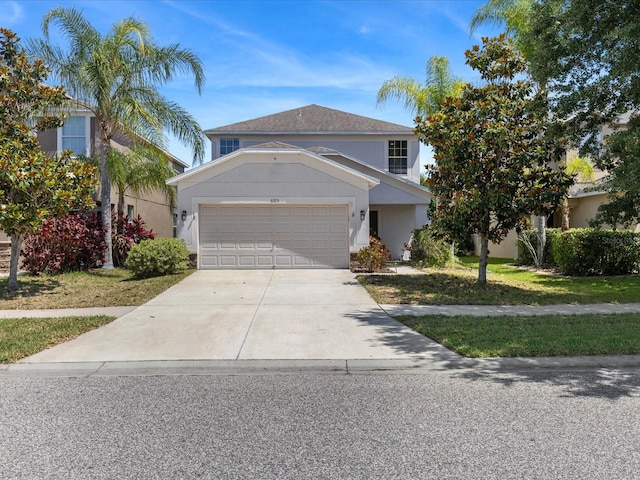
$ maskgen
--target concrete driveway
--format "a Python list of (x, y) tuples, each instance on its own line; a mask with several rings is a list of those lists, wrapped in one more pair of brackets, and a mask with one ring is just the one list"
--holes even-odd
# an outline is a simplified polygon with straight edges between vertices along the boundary
[(373, 300), (349, 270), (284, 270), (218, 271), (198, 271), (144, 305), (105, 326), (87, 333), (73, 340), (24, 359), (23, 363), (60, 362), (88, 362), (170, 360), (362, 359), (413, 359), (452, 354), (445, 349), (392, 319)]

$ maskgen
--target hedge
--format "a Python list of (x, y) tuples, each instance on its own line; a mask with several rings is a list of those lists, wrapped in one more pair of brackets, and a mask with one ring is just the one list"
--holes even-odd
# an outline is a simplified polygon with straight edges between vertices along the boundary
[(552, 238), (550, 248), (552, 259), (562, 272), (569, 275), (624, 275), (638, 272), (640, 265), (640, 234), (627, 231), (617, 231), (587, 228), (568, 230)]

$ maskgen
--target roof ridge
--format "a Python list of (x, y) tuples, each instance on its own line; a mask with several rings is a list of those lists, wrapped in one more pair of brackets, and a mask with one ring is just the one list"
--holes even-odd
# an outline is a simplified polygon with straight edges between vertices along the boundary
[(281, 112), (206, 130), (206, 134), (213, 134), (234, 132), (239, 133), (325, 133), (383, 133), (414, 134), (413, 128), (393, 123), (314, 104), (310, 104)]

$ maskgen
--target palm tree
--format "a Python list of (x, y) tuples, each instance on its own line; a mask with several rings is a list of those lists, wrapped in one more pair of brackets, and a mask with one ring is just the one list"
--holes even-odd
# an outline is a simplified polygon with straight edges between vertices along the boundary
[[(402, 100), (406, 109), (412, 114), (420, 116), (428, 116), (437, 112), (440, 108), (440, 104), (446, 97), (457, 97), (461, 95), (466, 84), (454, 76), (450, 68), (448, 59), (443, 56), (433, 56), (429, 58), (426, 68), (426, 80), (424, 85), (413, 78), (397, 76), (384, 82), (378, 92), (377, 99), (378, 106), (390, 99)], [(451, 261), (455, 259), (455, 246), (453, 241), (450, 245)], [(422, 186), (426, 180), (426, 176), (421, 173), (420, 182)]]
[[(595, 178), (595, 173), (593, 164), (589, 158), (576, 156), (567, 160), (565, 166), (566, 172), (584, 182), (593, 182)], [(570, 209), (568, 201), (568, 197), (565, 196), (561, 208), (562, 224), (561, 226), (563, 231), (568, 230), (570, 225)]]
[(428, 116), (439, 110), (441, 101), (450, 96), (455, 97), (461, 94), (465, 83), (455, 77), (450, 69), (447, 57), (431, 56), (427, 63), (426, 72), (426, 80), (424, 85), (413, 78), (397, 76), (384, 82), (377, 94), (377, 101), (379, 105), (390, 99), (395, 99), (403, 102), (406, 109), (412, 114)]
[(160, 192), (165, 194), (170, 209), (174, 208), (176, 201), (176, 188), (167, 185), (166, 180), (177, 174), (166, 158), (159, 158), (154, 155), (155, 152), (142, 148), (137, 148), (133, 150), (125, 151), (114, 149), (109, 150), (107, 166), (112, 185), (116, 187), (118, 197), (117, 208), (117, 213), (119, 217), (124, 215), (125, 194), (129, 193), (138, 196), (155, 192)]
[(486, 25), (505, 26), (507, 35), (513, 37), (518, 47), (526, 56), (531, 50), (524, 40), (523, 35), (530, 30), (530, 16), (534, 0), (488, 0), (485, 4), (481, 5), (474, 13), (470, 22), (470, 33), (474, 33), (480, 25)]
[[(113, 268), (111, 240), (111, 216), (110, 207), (111, 183), (108, 161), (112, 138), (125, 137), (135, 144), (142, 138), (160, 156), (167, 143), (166, 132), (170, 132), (181, 142), (192, 147), (195, 161), (200, 163), (204, 156), (205, 136), (195, 119), (179, 105), (162, 96), (158, 89), (179, 74), (194, 74), (195, 85), (200, 94), (204, 81), (203, 68), (198, 57), (190, 51), (183, 49), (177, 44), (161, 47), (154, 44), (147, 25), (131, 17), (115, 23), (107, 35), (102, 35), (74, 8), (67, 9), (58, 7), (47, 13), (43, 20), (42, 28), (45, 39), (30, 40), (29, 47), (30, 52), (44, 61), (73, 98), (92, 111), (96, 119), (97, 130), (94, 152), (100, 164), (102, 220), (106, 229), (105, 238), (107, 245), (104, 268)], [(68, 41), (67, 50), (50, 44), (49, 25), (55, 23)]]

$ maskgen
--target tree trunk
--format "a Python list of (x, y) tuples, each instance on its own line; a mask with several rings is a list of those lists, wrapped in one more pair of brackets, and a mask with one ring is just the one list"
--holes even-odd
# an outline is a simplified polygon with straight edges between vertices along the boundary
[(105, 240), (107, 247), (104, 255), (105, 261), (102, 268), (109, 270), (114, 268), (112, 252), (112, 233), (111, 210), (111, 182), (107, 166), (107, 155), (110, 141), (102, 137), (98, 142), (98, 154), (100, 159), (101, 179), (101, 193), (100, 197), (101, 205), (101, 213), (102, 223), (105, 228)]
[(123, 234), (123, 226), (119, 221), (124, 215), (124, 205), (125, 203), (123, 190), (118, 190), (117, 218), (117, 224), (116, 224), (118, 229), (117, 233), (119, 234)]
[(11, 237), (10, 268), (7, 287), (6, 292), (12, 292), (16, 291), (18, 287), (17, 276), (21, 249), (23, 237), (21, 234), (13, 234)]
[(537, 232), (538, 240), (537, 251), (539, 267), (541, 267), (544, 263), (544, 252), (546, 244), (546, 216), (536, 216), (537, 226)]
[(563, 200), (561, 208), (562, 222), (562, 226), (561, 224), (562, 231), (565, 231), (569, 229), (570, 225), (570, 209), (568, 199), (566, 196)]
[(450, 245), (450, 260), (451, 262), (455, 262), (455, 241), (452, 241)]
[(486, 276), (486, 272), (488, 260), (488, 238), (482, 234), (480, 237), (481, 242), (481, 246), (479, 262), (478, 282), (477, 283), (482, 286), (486, 286), (487, 281)]

